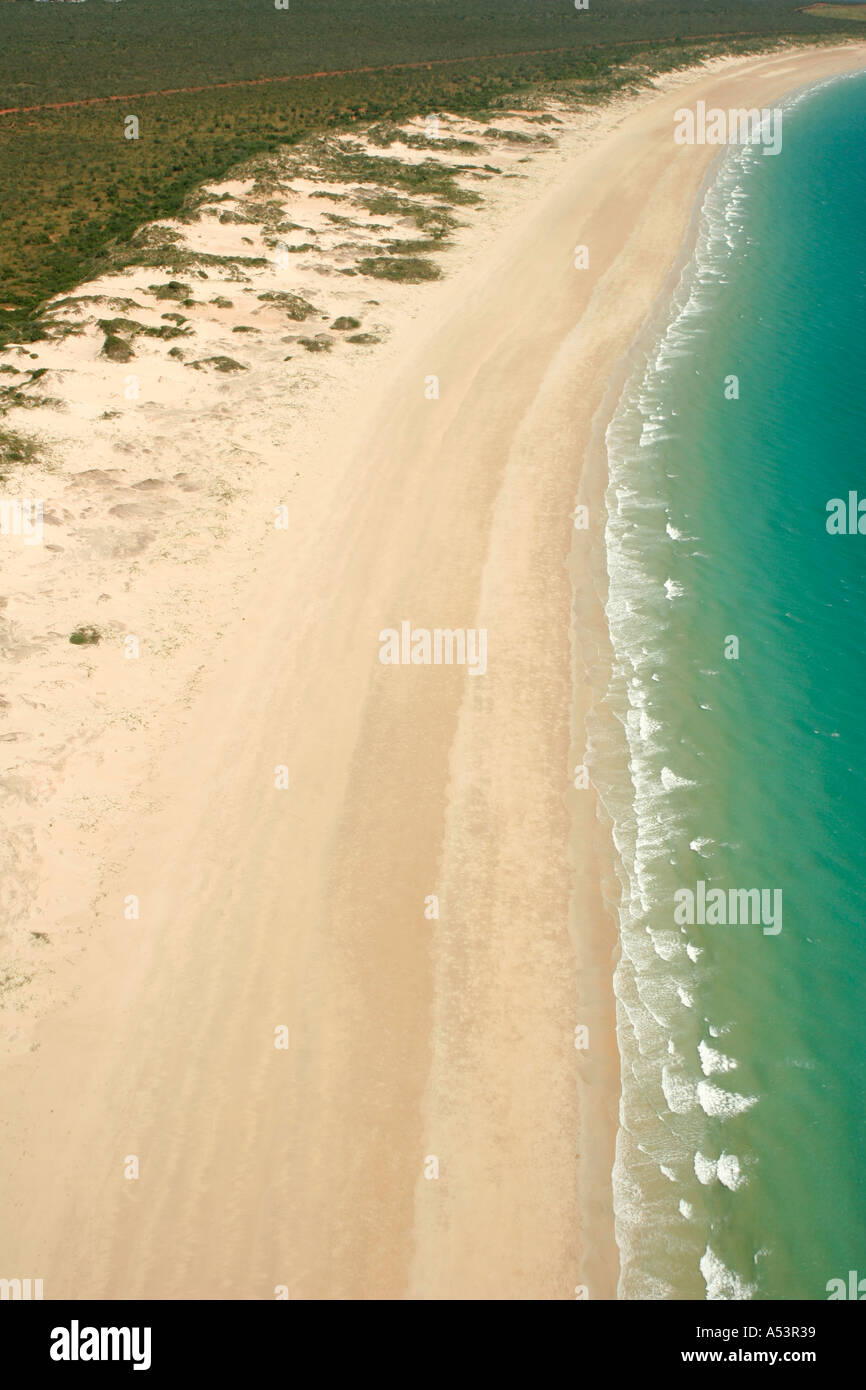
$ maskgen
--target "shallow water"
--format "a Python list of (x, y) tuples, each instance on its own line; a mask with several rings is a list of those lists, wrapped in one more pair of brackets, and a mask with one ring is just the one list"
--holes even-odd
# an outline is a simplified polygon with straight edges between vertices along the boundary
[[(866, 792), (862, 751), (866, 646), (866, 535), (830, 535), (826, 503), (856, 490), (866, 499), (866, 78), (858, 75), (815, 87), (785, 104), (782, 152), (767, 158), (759, 146), (730, 149), (705, 195), (696, 250), (681, 279), (666, 324), (637, 365), (608, 430), (607, 614), (615, 655), (611, 684), (591, 731), (593, 777), (614, 824), (623, 890), (620, 912), (622, 955), (616, 979), (624, 1093), (615, 1177), (617, 1235), (622, 1257), (621, 1297), (824, 1299), (828, 1280), (866, 1266), (865, 1098), (866, 1071), (866, 888), (863, 880)], [(684, 923), (674, 894), (705, 889), (781, 891), (781, 930), (767, 915), (745, 925)], [(630, 777), (612, 774), (625, 734)], [(726, 399), (726, 378), (738, 377), (738, 398)]]

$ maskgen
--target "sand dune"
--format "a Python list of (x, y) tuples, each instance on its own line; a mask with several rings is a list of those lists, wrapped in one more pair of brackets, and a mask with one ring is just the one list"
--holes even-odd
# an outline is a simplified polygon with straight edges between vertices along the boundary
[[(49, 369), (33, 383), (19, 370), (0, 381), (62, 402), (14, 412), (7, 422), (43, 435), (42, 461), (11, 475), (5, 490), (45, 498), (45, 546), (10, 548), (3, 612), (9, 759), (1, 783), (6, 803), (4, 994), (12, 1022), (0, 1081), (3, 1275), (44, 1279), (46, 1297), (427, 1298), (612, 1298), (617, 1279), (609, 1184), (618, 1096), (611, 976), (616, 936), (601, 899), (611, 855), (592, 793), (572, 790), (571, 769), (582, 760), (587, 665), (603, 664), (606, 638), (598, 593), (603, 463), (592, 446), (611, 384), (678, 256), (713, 148), (674, 145), (673, 110), (692, 100), (764, 106), (795, 86), (866, 62), (866, 47), (854, 46), (714, 63), (600, 112), (526, 112), (500, 124), (532, 144), (447, 119), (448, 135), (477, 142), (481, 152), (441, 151), (483, 203), (455, 203), (441, 281), (412, 285), (345, 273), (398, 239), (424, 239), (408, 210), (370, 212), (370, 180), (333, 179), (327, 150), (306, 179), (293, 161), (210, 189), (187, 221), (165, 225), (186, 269), (120, 266), (57, 308), (58, 340), (1, 356), (7, 366)], [(378, 633), (407, 619), (417, 628), (485, 629), (489, 668), (382, 665)], [(361, 146), (365, 156), (422, 160), (430, 151), (411, 143)], [(576, 500), (590, 507), (590, 533), (573, 530)], [(102, 356), (107, 334), (126, 343), (133, 355)], [(68, 636), (91, 625), (102, 640), (75, 646)], [(590, 247), (589, 269), (574, 269), (575, 245)], [(573, 1045), (580, 1024), (591, 1029), (588, 1052)]]

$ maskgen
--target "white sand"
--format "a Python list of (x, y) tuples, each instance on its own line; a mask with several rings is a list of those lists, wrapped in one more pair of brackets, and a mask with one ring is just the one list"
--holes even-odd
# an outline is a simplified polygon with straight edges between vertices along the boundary
[[(340, 273), (364, 254), (341, 244), (422, 235), (404, 222), (310, 195), (348, 186), (292, 176), (283, 214), (320, 247), (236, 279), (135, 269), (82, 288), (82, 293), (133, 299), (140, 309), (84, 306), (85, 332), (0, 361), (50, 370), (32, 387), (65, 402), (6, 419), (44, 435), (51, 463), (10, 477), (5, 493), (45, 499), (45, 546), (3, 537), (6, 720), (3, 982), (9, 1058), (0, 1075), (3, 1275), (44, 1278), (46, 1297), (271, 1297), (280, 1285), (294, 1298), (573, 1298), (576, 1284), (609, 1298), (616, 1284), (608, 1183), (618, 1094), (610, 976), (616, 943), (598, 891), (605, 858), (592, 794), (570, 791), (582, 737), (572, 681), (572, 573), (585, 600), (587, 640), (603, 652), (605, 631), (570, 518), (577, 494), (600, 525), (602, 474), (583, 465), (606, 388), (677, 256), (712, 149), (673, 145), (673, 109), (692, 100), (764, 106), (795, 85), (866, 62), (864, 45), (717, 63), (588, 116), (557, 110), (561, 126), (507, 125), (556, 134), (552, 147), (505, 145), (455, 159), (501, 167), (492, 180), (460, 179), (485, 195), (481, 208), (457, 208), (461, 228), (435, 285), (397, 285)], [(377, 633), (408, 618), (417, 626), (487, 629), (489, 672), (381, 666)], [(136, 336), (132, 362), (106, 362), (92, 319), (119, 315), (158, 328), (166, 311), (187, 316), (194, 334), (169, 341)], [(273, 253), (260, 226), (204, 216), (181, 230), (193, 247), (224, 255)], [(292, 338), (326, 331), (336, 314), (351, 315), (383, 341), (310, 354)], [(257, 295), (273, 290), (300, 292), (322, 315), (292, 324)], [(194, 306), (159, 302), (146, 288), (173, 279), (190, 284)], [(232, 374), (187, 365), (220, 354), (248, 367)], [(82, 623), (100, 627), (100, 645), (73, 647), (67, 638)], [(391, 230), (333, 228), (324, 209)], [(247, 182), (214, 189), (234, 195), (217, 209), (242, 208)], [(573, 269), (575, 244), (591, 246), (591, 270)], [(590, 1052), (572, 1046), (578, 1023), (591, 1026)], [(291, 786), (275, 790), (274, 768), (285, 763)], [(428, 894), (439, 896), (438, 921), (423, 914)], [(138, 659), (123, 656), (127, 634), (140, 640)], [(288, 506), (288, 530), (273, 528), (278, 505)], [(273, 1046), (281, 1024), (291, 1032), (288, 1051)], [(140, 902), (139, 920), (124, 917), (129, 894)]]

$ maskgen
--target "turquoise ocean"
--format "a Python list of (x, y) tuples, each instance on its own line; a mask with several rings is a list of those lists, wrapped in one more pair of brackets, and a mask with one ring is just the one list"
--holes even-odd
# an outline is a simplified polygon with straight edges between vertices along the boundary
[[(829, 534), (827, 502), (854, 492), (866, 500), (866, 77), (857, 75), (810, 88), (783, 101), (783, 150), (768, 157), (760, 145), (726, 148), (705, 186), (693, 254), (635, 361), (606, 436), (609, 471), (605, 544), (613, 672), (589, 727), (593, 776), (612, 824), (618, 860), (621, 955), (615, 978), (623, 1088), (614, 1184), (621, 1298), (827, 1299), (827, 1282), (866, 1268), (866, 534)], [(677, 892), (764, 889), (781, 892), (781, 929), (677, 920)]]

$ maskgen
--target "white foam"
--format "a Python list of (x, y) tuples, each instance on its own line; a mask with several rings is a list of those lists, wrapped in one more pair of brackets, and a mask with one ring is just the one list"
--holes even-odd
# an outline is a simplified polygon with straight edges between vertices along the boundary
[(694, 1170), (699, 1182), (704, 1186), (708, 1186), (717, 1180), (717, 1172), (716, 1161), (711, 1159), (707, 1158), (698, 1151), (694, 1157)]
[(641, 711), (639, 717), (639, 728), (641, 740), (645, 743), (649, 741), (653, 734), (663, 727), (661, 723), (651, 718), (645, 711)]
[[(684, 744), (674, 742), (659, 699), (670, 695), (671, 634), (677, 607), (691, 602), (690, 566), (703, 541), (682, 509), (676, 465), (664, 440), (678, 437), (682, 422), (668, 400), (669, 374), (694, 353), (695, 334), (705, 332), (705, 315), (712, 312), (733, 261), (746, 245), (746, 188), (757, 153), (746, 146), (728, 155), (705, 198), (696, 252), (675, 293), (671, 321), (629, 383), (606, 433), (609, 473), (605, 538), (608, 584), (606, 614), (615, 658), (607, 704), (622, 727), (627, 742), (629, 783), (623, 789), (614, 778), (606, 779), (602, 792), (618, 856), (621, 954), (614, 975), (623, 1081), (613, 1185), (617, 1240), (621, 1251), (621, 1288), (630, 1297), (672, 1297), (662, 1271), (647, 1262), (646, 1226), (656, 1226), (665, 1238), (673, 1215), (672, 1204), (657, 1202), (660, 1176), (674, 1183), (680, 1216), (693, 1220), (695, 1211), (680, 1191), (691, 1162), (704, 1162), (704, 1176), (733, 1190), (745, 1179), (735, 1155), (695, 1159), (695, 1149), (714, 1121), (748, 1111), (758, 1098), (723, 1089), (707, 1077), (735, 1069), (733, 1060), (704, 1041), (699, 1051), (701, 1071), (675, 1045), (699, 997), (696, 969), (703, 949), (671, 930), (670, 873), (672, 848), (690, 843), (693, 852), (706, 857), (715, 852), (713, 841), (695, 834), (692, 798), (672, 794), (699, 785), (686, 774), (695, 764), (674, 771), (669, 762), (682, 763)], [(708, 1249), (701, 1264), (713, 1297), (749, 1297), (752, 1291)], [(713, 1148), (704, 1136), (701, 1149)]]
[(662, 1077), (661, 1082), (663, 1094), (669, 1110), (674, 1114), (684, 1114), (694, 1109), (696, 1102), (696, 1086), (682, 1075), (674, 1072), (666, 1064), (662, 1069)]
[(696, 1086), (697, 1098), (706, 1115), (725, 1118), (744, 1113), (758, 1103), (758, 1096), (749, 1096), (727, 1091), (708, 1081), (701, 1081)]
[(736, 1155), (723, 1152), (718, 1159), (712, 1159), (697, 1151), (694, 1156), (694, 1170), (699, 1182), (704, 1186), (709, 1186), (718, 1181), (732, 1191), (736, 1191), (746, 1183), (747, 1178)]
[(735, 1273), (727, 1268), (707, 1244), (705, 1252), (700, 1261), (700, 1270), (705, 1282), (707, 1300), (713, 1301), (726, 1300), (744, 1301), (752, 1298), (757, 1290), (757, 1286), (748, 1284)]
[(731, 1191), (736, 1191), (748, 1180), (742, 1170), (737, 1155), (723, 1153), (718, 1160), (717, 1171), (719, 1181)]
[(702, 1071), (707, 1076), (717, 1072), (727, 1072), (738, 1067), (737, 1061), (712, 1048), (701, 1039), (698, 1045)]
[(660, 777), (661, 783), (665, 790), (668, 791), (683, 787), (692, 787), (698, 785), (695, 781), (679, 776), (666, 766), (662, 768)]

